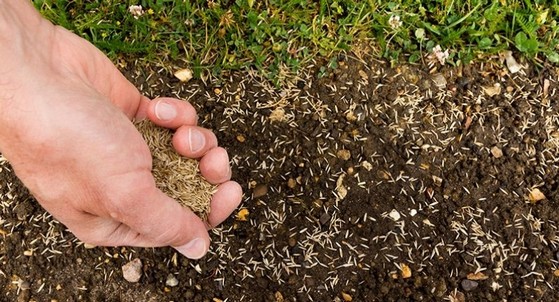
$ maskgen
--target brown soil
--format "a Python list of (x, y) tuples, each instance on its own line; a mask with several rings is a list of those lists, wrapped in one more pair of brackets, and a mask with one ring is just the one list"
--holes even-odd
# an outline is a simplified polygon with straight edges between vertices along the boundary
[[(150, 96), (174, 95), (187, 99), (199, 109), (201, 125), (214, 129), (222, 145), (227, 147), (232, 159), (235, 179), (243, 185), (246, 193), (242, 206), (249, 211), (247, 221), (236, 220), (234, 215), (212, 234), (213, 243), (210, 255), (199, 261), (189, 261), (168, 248), (87, 248), (47, 215), (25, 191), (4, 162), (0, 176), (0, 228), (4, 235), (0, 240), (0, 288), (5, 294), (1, 301), (257, 301), (505, 301), (558, 301), (559, 236), (558, 187), (559, 116), (558, 75), (556, 68), (526, 68), (519, 74), (510, 75), (500, 63), (441, 70), (433, 74), (413, 66), (390, 68), (384, 62), (371, 61), (364, 64), (345, 56), (340, 68), (325, 78), (311, 73), (291, 87), (276, 89), (267, 85), (251, 74), (232, 75), (228, 80), (181, 83), (164, 72), (151, 74), (143, 68), (129, 71), (128, 76)], [(136, 257), (144, 263), (141, 281), (132, 285), (123, 279), (120, 267)], [(546, 198), (532, 203), (530, 196), (537, 187)], [(175, 288), (164, 284), (170, 273), (180, 282)]]

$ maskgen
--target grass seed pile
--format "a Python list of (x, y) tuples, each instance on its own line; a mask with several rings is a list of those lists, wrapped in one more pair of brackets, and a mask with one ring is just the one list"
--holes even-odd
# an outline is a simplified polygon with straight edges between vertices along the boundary
[(136, 128), (140, 131), (152, 154), (153, 161), (152, 168), (152, 172), (155, 178), (156, 186), (169, 196), (178, 201), (181, 205), (189, 208), (205, 221), (209, 215), (211, 195), (216, 191), (216, 186), (209, 183), (203, 178), (199, 172), (199, 164), (197, 160), (184, 157), (177, 153), (172, 144), (172, 139), (173, 131), (154, 125), (150, 120), (144, 120), (135, 123)]

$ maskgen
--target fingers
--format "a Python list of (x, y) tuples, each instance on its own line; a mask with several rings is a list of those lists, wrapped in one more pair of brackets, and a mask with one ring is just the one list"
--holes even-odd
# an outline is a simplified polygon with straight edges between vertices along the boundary
[(168, 245), (173, 247), (182, 254), (191, 259), (200, 259), (205, 255), (209, 247), (210, 241), (202, 220), (191, 211), (183, 207), (178, 203), (157, 189), (155, 189), (153, 197), (144, 201), (144, 207), (143, 216), (141, 220), (128, 223), (129, 226), (144, 236), (153, 240), (162, 245)]
[[(130, 232), (124, 227), (120, 226), (114, 230), (111, 236), (121, 241), (119, 245), (166, 246), (171, 246), (190, 259), (198, 259), (204, 256), (208, 249), (210, 241), (204, 222), (191, 211), (183, 207), (177, 202), (156, 188), (152, 180), (137, 179), (129, 184), (135, 189), (107, 203), (108, 216), (115, 221), (120, 222), (134, 231)], [(130, 236), (130, 233), (135, 234), (137, 236)]]
[(242, 190), (241, 186), (237, 183), (233, 181), (227, 181), (227, 182), (220, 184), (216, 193), (212, 196), (210, 213), (208, 217), (208, 223), (211, 227), (215, 227), (224, 221), (239, 205), (241, 201), (242, 197)]
[(231, 169), (229, 163), (229, 158), (226, 150), (220, 147), (216, 147), (208, 151), (200, 160), (199, 168), (202, 175), (209, 182), (213, 184), (220, 184), (225, 182), (231, 179)]
[(176, 129), (184, 125), (196, 126), (198, 117), (195, 108), (188, 102), (172, 98), (158, 98), (150, 101), (147, 110), (147, 115), (149, 119), (159, 126), (172, 129)]
[(200, 158), (210, 151), (218, 146), (218, 142), (214, 133), (207, 129), (195, 126), (183, 126), (177, 129), (173, 137), (173, 145), (178, 153), (189, 158)]

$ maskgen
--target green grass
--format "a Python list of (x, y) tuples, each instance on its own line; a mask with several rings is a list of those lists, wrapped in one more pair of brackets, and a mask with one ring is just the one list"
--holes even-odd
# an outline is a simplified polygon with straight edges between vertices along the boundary
[[(316, 1), (294, 0), (229, 0), (220, 1), (144, 0), (123, 2), (114, 0), (96, 1), (72, 0), (34, 0), (36, 5), (46, 17), (88, 39), (112, 57), (140, 56), (152, 60), (168, 61), (185, 60), (197, 75), (207, 71), (218, 74), (223, 70), (246, 68), (257, 68), (271, 80), (287, 76), (316, 58), (326, 59), (329, 67), (335, 67), (337, 53), (367, 46), (372, 55), (396, 62), (403, 61), (418, 62), (437, 45), (450, 50), (449, 64), (464, 64), (478, 58), (505, 50), (515, 50), (538, 64), (546, 60), (559, 63), (559, 38), (558, 34), (559, 0), (501, 0), (497, 1), (477, 0), (400, 0), (388, 1), (326, 0)], [(136, 19), (127, 11), (130, 4), (141, 4), (146, 13)]]

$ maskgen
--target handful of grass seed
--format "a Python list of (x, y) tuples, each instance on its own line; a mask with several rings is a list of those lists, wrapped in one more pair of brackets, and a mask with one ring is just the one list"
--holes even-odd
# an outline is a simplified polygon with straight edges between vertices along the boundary
[(216, 190), (217, 186), (208, 183), (200, 174), (197, 160), (186, 158), (177, 153), (172, 146), (172, 130), (157, 126), (148, 120), (135, 122), (136, 127), (141, 134), (148, 145), (153, 158), (152, 171), (157, 187), (169, 196), (178, 201), (181, 205), (189, 208), (204, 220), (207, 220), (210, 210), (210, 203), (211, 197)]

